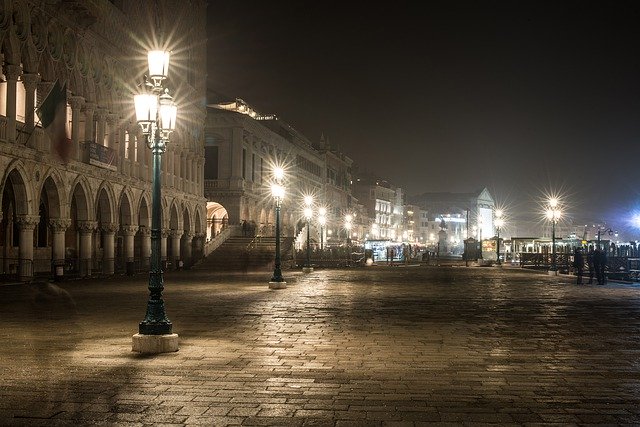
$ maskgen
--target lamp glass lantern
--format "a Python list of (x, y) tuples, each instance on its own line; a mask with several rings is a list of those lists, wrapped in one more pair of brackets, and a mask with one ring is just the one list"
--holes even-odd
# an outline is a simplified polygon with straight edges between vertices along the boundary
[(166, 51), (158, 50), (153, 50), (148, 53), (148, 58), (149, 76), (152, 80), (155, 86), (159, 86), (163, 80), (167, 78), (168, 74), (170, 58), (170, 52)]

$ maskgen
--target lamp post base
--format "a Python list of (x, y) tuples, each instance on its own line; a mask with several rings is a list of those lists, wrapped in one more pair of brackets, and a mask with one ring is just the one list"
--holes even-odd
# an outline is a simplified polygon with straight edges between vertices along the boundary
[(313, 267), (309, 266), (306, 266), (302, 268), (302, 272), (305, 273), (310, 273), (314, 271)]
[(287, 286), (285, 281), (270, 281), (269, 284), (269, 288), (272, 289), (285, 289)]
[(155, 335), (139, 334), (140, 333), (133, 335), (132, 346), (132, 351), (147, 354), (154, 354), (174, 352), (178, 351), (178, 343), (179, 341), (178, 334)]

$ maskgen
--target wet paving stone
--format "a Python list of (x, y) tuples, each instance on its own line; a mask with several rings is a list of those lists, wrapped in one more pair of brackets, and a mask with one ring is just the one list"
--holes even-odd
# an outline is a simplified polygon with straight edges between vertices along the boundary
[(0, 285), (0, 338), (0, 425), (148, 425), (405, 426), (487, 424), (500, 425), (640, 425), (640, 285), (609, 282), (608, 286), (578, 285), (568, 276), (553, 277), (516, 268), (414, 267), (401, 266), (338, 270), (317, 270), (309, 274), (286, 271), (287, 289), (268, 290), (269, 273), (232, 274), (198, 271), (165, 274), (166, 311), (181, 339), (179, 352), (147, 356), (131, 352), (131, 338), (145, 314), (148, 293), (146, 276), (61, 282), (60, 286)]

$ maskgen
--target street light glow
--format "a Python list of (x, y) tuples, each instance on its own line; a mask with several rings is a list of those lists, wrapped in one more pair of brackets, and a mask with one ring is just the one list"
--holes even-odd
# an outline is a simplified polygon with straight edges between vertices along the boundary
[(282, 180), (284, 177), (284, 170), (282, 167), (276, 166), (273, 170), (273, 175), (276, 180)]

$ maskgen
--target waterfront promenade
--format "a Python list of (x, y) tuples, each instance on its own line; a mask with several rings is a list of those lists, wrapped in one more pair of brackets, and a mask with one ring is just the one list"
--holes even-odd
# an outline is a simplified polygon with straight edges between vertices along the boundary
[(344, 426), (505, 425), (640, 425), (640, 284), (576, 285), (572, 277), (555, 277), (515, 268), (415, 267), (398, 266), (315, 271), (309, 275), (285, 270), (286, 290), (268, 290), (269, 273), (219, 274), (203, 271), (174, 272), (165, 275), (167, 313), (181, 339), (179, 352), (145, 357), (131, 352), (131, 338), (145, 314), (147, 295), (145, 276), (64, 282), (60, 286), (0, 285), (0, 310), (2, 347), (0, 351), (0, 425), (209, 425)]

